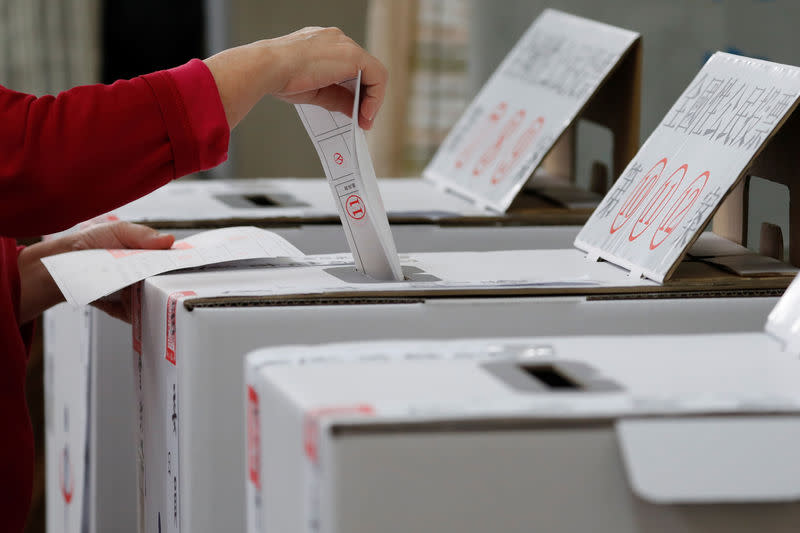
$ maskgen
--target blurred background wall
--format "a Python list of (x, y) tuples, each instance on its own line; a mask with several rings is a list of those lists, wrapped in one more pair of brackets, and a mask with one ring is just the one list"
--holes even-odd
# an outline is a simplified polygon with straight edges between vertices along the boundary
[(0, 0), (0, 84), (14, 89), (39, 95), (56, 92), (75, 85), (96, 82), (99, 77), (100, 48), (98, 26), (100, 0)]

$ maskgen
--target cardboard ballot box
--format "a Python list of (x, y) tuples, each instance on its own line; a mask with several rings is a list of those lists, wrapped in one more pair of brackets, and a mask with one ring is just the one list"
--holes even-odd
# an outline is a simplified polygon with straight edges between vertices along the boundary
[[(131, 349), (130, 326), (92, 307), (78, 309), (62, 304), (46, 311), (44, 324), (46, 413), (47, 499), (48, 530), (52, 533), (114, 530), (120, 532), (135, 530), (135, 495), (134, 414), (130, 407), (134, 402), (132, 368), (127, 355)], [(246, 223), (274, 223), (272, 230), (308, 254), (335, 253), (347, 250), (347, 244), (340, 224), (299, 224), (265, 220), (262, 207), (238, 208), (247, 198), (256, 199), (265, 190), (262, 180), (223, 180), (219, 181), (180, 181), (171, 183), (149, 196), (92, 222), (126, 220), (151, 224), (182, 239), (203, 229)], [(468, 251), (563, 248), (569, 246), (579, 231), (579, 226), (505, 226), (420, 223), (395, 226), (393, 233), (400, 251)], [(65, 487), (64, 477), (73, 480), (72, 486)], [(85, 516), (78, 511), (84, 504), (87, 510)], [(75, 375), (77, 368), (83, 372), (78, 380)]]
[(506, 531), (591, 532), (606, 533), (795, 531), (800, 520), (800, 390), (800, 361), (795, 353), (784, 352), (772, 337), (754, 334), (671, 336), (484, 339), (456, 342), (394, 342), (273, 348), (249, 356), (246, 401), (247, 441), (248, 532), (301, 531), (332, 533)]
[[(131, 329), (129, 325), (90, 306), (73, 308), (65, 302), (45, 312), (44, 325), (46, 416), (47, 500), (48, 530), (52, 533), (115, 531), (119, 533), (136, 531), (135, 433), (133, 369), (128, 356), (131, 351)], [(399, 225), (393, 232), (400, 250), (426, 251), (443, 250), (468, 251), (563, 248), (573, 241), (580, 227), (572, 226), (443, 227), (431, 224)], [(341, 227), (329, 224), (278, 228), (274, 230), (306, 253), (328, 253), (345, 251), (347, 246)], [(729, 323), (746, 329), (757, 324), (755, 317), (766, 312), (773, 297), (758, 298), (751, 308), (752, 314), (740, 313)], [(217, 182), (189, 182), (167, 185), (172, 190), (182, 189), (189, 194), (203, 198), (218, 186)], [(199, 230), (166, 228), (181, 239)], [(226, 223), (227, 219), (220, 217), (199, 222), (201, 226)], [(187, 219), (175, 224), (188, 228), (192, 223)], [(127, 218), (137, 218), (137, 212), (129, 209)], [(205, 213), (213, 217), (214, 211), (209, 208)]]

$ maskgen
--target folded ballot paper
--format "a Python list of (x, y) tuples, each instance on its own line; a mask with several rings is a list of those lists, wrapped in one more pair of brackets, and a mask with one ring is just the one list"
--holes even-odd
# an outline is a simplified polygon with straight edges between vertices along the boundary
[(400, 263), (386, 213), (378, 187), (377, 180), (363, 132), (358, 124), (361, 71), (357, 77), (342, 84), (353, 91), (354, 99), (352, 118), (339, 113), (333, 113), (321, 107), (310, 105), (295, 105), (304, 125), (315, 146), (331, 189), (354, 261), (357, 269), (372, 278), (383, 281), (403, 279)]

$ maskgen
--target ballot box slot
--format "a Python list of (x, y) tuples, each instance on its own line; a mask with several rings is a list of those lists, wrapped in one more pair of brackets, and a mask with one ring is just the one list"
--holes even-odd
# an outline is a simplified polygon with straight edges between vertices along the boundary
[(702, 291), (672, 291), (650, 292), (636, 292), (612, 294), (590, 294), (586, 296), (587, 301), (643, 300), (648, 299), (669, 299), (730, 298), (781, 297), (785, 291), (785, 288), (744, 288), (742, 289), (721, 289)]
[(519, 367), (530, 376), (548, 387), (552, 389), (565, 390), (579, 390), (583, 388), (581, 384), (567, 376), (552, 365), (542, 365), (530, 366), (527, 365)]
[(482, 366), (489, 374), (517, 392), (534, 394), (599, 393), (619, 392), (623, 391), (623, 387), (599, 373), (595, 368), (583, 362), (571, 360), (563, 360), (553, 361), (544, 356), (543, 360), (533, 361), (522, 361), (510, 359), (486, 362)]
[(299, 200), (292, 195), (284, 193), (272, 193), (268, 194), (262, 193), (247, 193), (245, 194), (220, 194), (215, 196), (215, 198), (230, 207), (237, 209), (252, 209), (263, 208), (286, 207), (310, 207), (310, 204)]

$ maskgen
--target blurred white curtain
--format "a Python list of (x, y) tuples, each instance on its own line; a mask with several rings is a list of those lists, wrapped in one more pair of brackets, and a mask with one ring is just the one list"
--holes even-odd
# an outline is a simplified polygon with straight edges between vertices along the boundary
[(419, 175), (466, 105), (468, 97), (467, 68), (468, 29), (470, 9), (467, 0), (371, 0), (367, 22), (367, 48), (386, 64), (390, 71), (390, 85), (386, 101), (370, 138), (370, 146), (378, 175), (385, 176)]
[(12, 89), (39, 95), (56, 93), (72, 86), (97, 82), (99, 78), (99, 59), (100, 23), (99, 0), (0, 0), (0, 84)]

